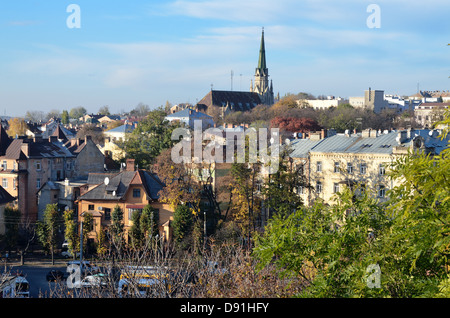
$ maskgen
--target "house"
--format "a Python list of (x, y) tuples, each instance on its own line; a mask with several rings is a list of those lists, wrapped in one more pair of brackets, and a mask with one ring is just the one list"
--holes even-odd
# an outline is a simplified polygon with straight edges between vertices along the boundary
[(428, 128), (432, 128), (433, 124), (444, 119), (444, 113), (449, 109), (450, 103), (421, 103), (420, 105), (415, 107), (414, 112), (414, 116), (416, 121), (421, 127)]
[(136, 129), (138, 122), (130, 122), (126, 121), (124, 125), (105, 131), (104, 130), (105, 141), (104, 145), (98, 147), (106, 157), (110, 157), (115, 160), (120, 160), (124, 158), (126, 154), (124, 150), (120, 148), (116, 142), (125, 141), (126, 135), (132, 133)]
[(75, 171), (71, 175), (71, 177), (75, 177), (86, 176), (90, 173), (97, 172), (103, 172), (105, 165), (105, 158), (103, 154), (97, 146), (89, 135), (86, 135), (84, 139), (78, 138), (73, 138), (66, 142), (63, 146), (76, 158), (73, 162), (73, 166), (70, 166), (70, 163), (66, 164), (66, 169)]
[(204, 113), (191, 109), (184, 109), (184, 110), (171, 114), (165, 117), (165, 119), (170, 122), (180, 122), (193, 129), (195, 121), (202, 121), (202, 130), (209, 128), (214, 127), (214, 122), (212, 117)]
[[(111, 225), (111, 214), (116, 206), (120, 207), (124, 214), (125, 238), (128, 241), (128, 232), (132, 225), (132, 217), (133, 213), (140, 213), (147, 205), (151, 205), (159, 213), (159, 234), (163, 239), (167, 241), (171, 240), (172, 235), (170, 223), (173, 218), (173, 211), (169, 205), (157, 201), (159, 197), (158, 193), (164, 186), (157, 176), (157, 175), (148, 171), (136, 169), (134, 159), (128, 159), (126, 164), (126, 169), (122, 171), (112, 175), (104, 177), (103, 181), (96, 186), (91, 187), (85, 192), (81, 194), (77, 201), (78, 207), (78, 218), (81, 223), (84, 214), (88, 213), (92, 215), (94, 220), (94, 226), (92, 230), (89, 234), (90, 240), (95, 240), (101, 229)], [(93, 177), (97, 179), (102, 175), (97, 175)]]

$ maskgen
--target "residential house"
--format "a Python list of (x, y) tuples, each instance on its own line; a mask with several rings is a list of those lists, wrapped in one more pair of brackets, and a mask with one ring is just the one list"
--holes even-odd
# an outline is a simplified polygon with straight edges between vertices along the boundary
[(214, 121), (212, 117), (204, 113), (191, 109), (184, 109), (184, 110), (171, 114), (170, 114), (164, 118), (170, 122), (180, 122), (193, 129), (195, 121), (202, 121), (202, 130), (209, 128), (214, 127)]
[[(133, 213), (139, 213), (143, 210), (145, 206), (150, 205), (158, 211), (159, 217), (159, 234), (163, 239), (167, 241), (171, 240), (172, 235), (170, 223), (173, 218), (173, 211), (169, 205), (157, 201), (159, 197), (158, 193), (164, 186), (157, 176), (157, 175), (148, 171), (136, 169), (135, 164), (133, 159), (128, 159), (126, 169), (114, 175), (106, 176), (100, 184), (89, 189), (85, 192), (81, 194), (77, 201), (78, 207), (78, 218), (81, 223), (84, 214), (88, 213), (92, 215), (94, 220), (94, 225), (92, 230), (89, 234), (89, 239), (96, 240), (101, 229), (111, 225), (111, 214), (116, 206), (120, 207), (124, 214), (125, 235), (125, 239), (128, 240), (128, 232), (132, 225), (132, 217)], [(95, 178), (102, 177), (96, 174)]]
[(108, 130), (104, 132), (105, 142), (103, 146), (99, 146), (99, 148), (105, 156), (110, 157), (115, 160), (119, 160), (124, 158), (126, 154), (124, 150), (117, 145), (117, 142), (125, 141), (126, 135), (132, 133), (137, 126), (138, 122), (130, 122), (126, 121), (124, 125)]

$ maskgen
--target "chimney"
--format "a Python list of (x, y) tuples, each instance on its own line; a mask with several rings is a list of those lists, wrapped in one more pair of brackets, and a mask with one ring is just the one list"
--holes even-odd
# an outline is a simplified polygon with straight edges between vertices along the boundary
[(135, 159), (127, 159), (126, 162), (126, 171), (135, 171)]
[(400, 143), (404, 143), (406, 141), (407, 137), (407, 131), (401, 130), (403, 131), (399, 131), (398, 134), (398, 142)]
[(21, 150), (24, 154), (24, 155), (28, 157), (29, 155), (29, 144), (25, 142), (24, 141), (21, 145)]

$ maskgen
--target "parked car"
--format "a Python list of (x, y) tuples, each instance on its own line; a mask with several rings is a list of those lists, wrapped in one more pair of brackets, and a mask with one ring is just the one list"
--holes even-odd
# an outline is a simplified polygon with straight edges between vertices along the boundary
[[(62, 256), (66, 258), (73, 258), (73, 256), (67, 249), (65, 252), (64, 250), (61, 254), (61, 256)], [(80, 255), (80, 254), (78, 251), (76, 254), (76, 257), (79, 257)]]
[(52, 270), (48, 272), (46, 276), (46, 280), (51, 282), (52, 281), (60, 281), (66, 279), (66, 274), (59, 270)]

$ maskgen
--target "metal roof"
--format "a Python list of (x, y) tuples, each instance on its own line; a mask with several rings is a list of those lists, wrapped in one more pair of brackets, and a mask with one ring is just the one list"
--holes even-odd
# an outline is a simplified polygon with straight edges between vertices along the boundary
[(364, 153), (387, 154), (393, 153), (394, 148), (401, 146), (408, 148), (416, 137), (420, 136), (424, 138), (426, 148), (433, 149), (436, 154), (438, 154), (447, 147), (450, 139), (450, 135), (445, 139), (442, 140), (437, 130), (421, 129), (423, 130), (413, 130), (410, 132), (404, 131), (405, 137), (404, 141), (400, 143), (399, 135), (400, 131), (380, 132), (377, 133), (376, 137), (362, 137), (362, 133), (352, 134), (337, 134), (318, 141), (304, 139), (294, 140), (291, 144), (292, 151), (290, 157), (297, 158), (306, 157), (309, 152), (330, 153)]

